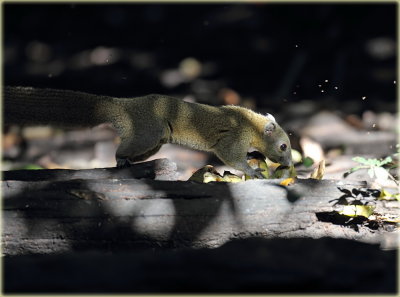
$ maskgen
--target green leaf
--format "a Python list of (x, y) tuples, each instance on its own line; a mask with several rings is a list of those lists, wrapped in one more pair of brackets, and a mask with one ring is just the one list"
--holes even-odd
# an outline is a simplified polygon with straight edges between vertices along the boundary
[(387, 157), (383, 160), (380, 162), (380, 166), (382, 166), (389, 163), (393, 161), (391, 157), (392, 156), (389, 156)]
[(351, 159), (354, 161), (365, 165), (369, 165), (367, 160), (365, 158), (361, 157), (355, 157)]
[(374, 158), (375, 159), (369, 159), (367, 160), (368, 164), (368, 165), (373, 166), (380, 166), (380, 161), (378, 159)]
[(313, 159), (309, 157), (305, 157), (303, 160), (303, 165), (306, 167), (310, 167), (314, 164), (314, 160)]

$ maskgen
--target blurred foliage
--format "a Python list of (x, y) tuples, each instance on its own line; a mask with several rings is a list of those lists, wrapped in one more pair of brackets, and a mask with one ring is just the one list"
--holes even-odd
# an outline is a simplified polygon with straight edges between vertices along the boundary
[[(391, 174), (388, 169), (383, 166), (390, 165), (390, 168), (397, 168), (398, 164), (394, 162), (392, 156), (388, 156), (384, 159), (380, 159), (372, 158), (368, 159), (361, 157), (354, 157), (352, 160), (360, 164), (362, 164), (352, 168), (344, 174), (345, 177), (352, 173), (361, 169), (368, 169), (368, 174), (370, 178), (374, 178), (378, 184), (384, 184), (388, 180), (392, 180), (399, 186), (399, 181)], [(397, 153), (393, 155), (398, 155)]]
[(34, 164), (28, 164), (26, 165), (17, 167), (12, 169), (13, 170), (37, 170), (44, 169), (44, 168), (38, 165)]

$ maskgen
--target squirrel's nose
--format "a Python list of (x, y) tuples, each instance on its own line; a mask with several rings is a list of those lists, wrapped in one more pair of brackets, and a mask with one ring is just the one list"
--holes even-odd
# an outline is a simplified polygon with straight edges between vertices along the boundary
[(288, 157), (286, 158), (282, 156), (282, 157), (279, 158), (279, 163), (284, 166), (291, 166), (292, 164), (292, 162), (291, 157)]

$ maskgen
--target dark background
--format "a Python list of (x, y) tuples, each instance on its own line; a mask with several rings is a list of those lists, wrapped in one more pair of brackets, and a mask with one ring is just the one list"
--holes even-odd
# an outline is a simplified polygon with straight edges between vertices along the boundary
[[(279, 111), (291, 102), (306, 99), (335, 102), (340, 106), (341, 102), (358, 101), (365, 95), (368, 99), (361, 107), (382, 109), (381, 102), (392, 102), (395, 109), (396, 87), (396, 31), (397, 3), (341, 4), (272, 4), (266, 3), (232, 4), (131, 4), (4, 4), (4, 84), (9, 85), (25, 85), (69, 89), (116, 96), (136, 96), (151, 93), (161, 93), (183, 97), (189, 94), (197, 101), (221, 105), (221, 89), (228, 88), (233, 90), (242, 98), (250, 99), (258, 105)], [(188, 57), (194, 57), (201, 67), (201, 74), (183, 80), (179, 71), (180, 63)], [(171, 84), (164, 82), (174, 78), (179, 77)]]

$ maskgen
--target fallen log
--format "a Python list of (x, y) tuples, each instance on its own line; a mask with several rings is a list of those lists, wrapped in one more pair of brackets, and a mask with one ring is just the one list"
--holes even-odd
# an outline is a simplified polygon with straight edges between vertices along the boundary
[[(334, 206), (331, 200), (339, 198), (343, 193), (338, 190), (338, 181), (330, 180), (300, 180), (288, 189), (279, 186), (277, 180), (255, 180), (233, 184), (223, 183), (200, 184), (195, 182), (120, 179), (85, 180), (84, 179), (61, 181), (27, 181), (7, 180), (2, 182), (3, 200), (3, 234), (2, 239), (4, 255), (43, 254), (92, 249), (111, 251), (120, 251), (143, 247), (217, 247), (228, 241), (256, 236), (266, 238), (292, 238), (296, 237), (317, 238), (325, 237), (342, 238), (371, 243), (382, 243), (382, 235), (394, 234), (395, 227), (366, 224), (362, 220), (347, 222), (334, 211), (343, 206)], [(363, 183), (351, 182), (341, 186), (349, 189), (360, 187)], [(377, 210), (390, 211), (382, 202), (378, 201)]]

